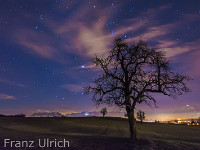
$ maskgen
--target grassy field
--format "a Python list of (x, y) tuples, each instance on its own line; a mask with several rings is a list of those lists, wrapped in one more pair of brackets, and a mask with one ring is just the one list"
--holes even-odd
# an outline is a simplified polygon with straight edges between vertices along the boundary
[[(126, 119), (118, 118), (106, 118), (97, 117), (75, 118), (14, 118), (2, 117), (0, 120), (0, 149), (7, 149), (3, 147), (3, 141), (6, 137), (12, 140), (33, 140), (35, 141), (39, 139), (45, 138), (61, 140), (64, 138), (70, 142), (70, 147), (65, 149), (80, 150), (118, 150), (145, 149), (143, 150), (150, 149), (187, 149), (200, 149), (200, 126), (175, 125), (167, 124), (145, 123), (137, 123), (138, 136), (139, 140), (134, 144), (128, 140), (129, 135), (129, 131), (128, 124)], [(29, 148), (32, 149), (40, 149), (35, 144), (35, 148)]]

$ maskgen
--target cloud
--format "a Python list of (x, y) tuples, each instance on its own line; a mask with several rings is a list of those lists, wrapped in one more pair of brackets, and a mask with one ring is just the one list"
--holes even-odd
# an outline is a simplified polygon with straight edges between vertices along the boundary
[(177, 113), (189, 113), (197, 111), (196, 110), (196, 108), (192, 106), (188, 105), (185, 106), (180, 108), (179, 108), (174, 112)]
[[(80, 56), (83, 58), (90, 58), (96, 55), (101, 55), (108, 52), (108, 49), (111, 48), (110, 42), (111, 44), (114, 38), (124, 35), (135, 34), (131, 38), (127, 38), (127, 41), (134, 41), (140, 39), (147, 41), (152, 41), (156, 42), (155, 47), (164, 49), (166, 52), (168, 57), (173, 57), (187, 52), (191, 50), (192, 42), (182, 42), (174, 41), (174, 39), (170, 39), (174, 33), (174, 31), (178, 31), (188, 24), (192, 23), (197, 22), (199, 16), (190, 14), (184, 14), (181, 16), (185, 19), (180, 19), (163, 25), (158, 21), (160, 17), (162, 17), (163, 13), (168, 13), (169, 5), (160, 6), (141, 13), (132, 19), (124, 19), (120, 26), (113, 28), (113, 34), (110, 29), (106, 29), (106, 25), (112, 16), (114, 9), (119, 9), (116, 7), (112, 7), (94, 8), (87, 5), (82, 5), (76, 9), (76, 13), (73, 14), (73, 16), (67, 16), (63, 19), (54, 19), (50, 18), (43, 20), (46, 31), (42, 32), (36, 30), (25, 25), (24, 24), (22, 28), (20, 23), (16, 24), (16, 27), (12, 28), (11, 32), (9, 34), (12, 40), (16, 43), (24, 47), (23, 50), (27, 51), (30, 53), (35, 54), (39, 56), (44, 58), (49, 59), (63, 63), (69, 63), (64, 56), (68, 54), (75, 54)], [(67, 11), (67, 7), (63, 7), (71, 5), (66, 2), (59, 5), (60, 11), (64, 12)], [(33, 22), (36, 22), (37, 17), (32, 17)], [(25, 21), (29, 21), (29, 18), (24, 15)]]
[(17, 99), (13, 96), (12, 96), (5, 94), (0, 93), (0, 100), (12, 100)]
[(38, 55), (41, 57), (61, 62), (59, 61), (61, 60), (59, 56), (61, 51), (56, 51), (56, 46), (53, 45), (53, 41), (54, 39), (46, 33), (44, 33), (38, 32), (33, 29), (30, 29), (25, 27), (22, 29), (17, 29), (13, 35), (13, 37), (12, 37), (16, 43), (24, 47), (23, 50), (25, 50), (27, 52)]
[(8, 84), (8, 85), (22, 87), (27, 87), (23, 84), (17, 83), (13, 81), (7, 80), (9, 79), (1, 78), (0, 79), (0, 83)]
[[(174, 58), (177, 60), (175, 61), (182, 62), (183, 66), (182, 69), (185, 73), (187, 70), (188, 74), (190, 74), (193, 79), (195, 79), (193, 84), (197, 84), (199, 80), (200, 72), (199, 67), (200, 61), (199, 57), (200, 59), (200, 50), (199, 52), (200, 47), (199, 42), (200, 44), (200, 39), (197, 40), (193, 42), (188, 42), (186, 45), (185, 50), (187, 50), (188, 51), (184, 54), (180, 55)], [(181, 49), (181, 45), (179, 48)], [(196, 90), (195, 87), (194, 90)]]
[(191, 52), (196, 50), (199, 49), (200, 49), (199, 43), (200, 41), (200, 39), (195, 40), (197, 41), (189, 42), (185, 42), (185, 43), (183, 46), (180, 42), (174, 41), (169, 41), (165, 40), (167, 41), (163, 40), (164, 41), (160, 40), (158, 42), (160, 43), (156, 46), (159, 46), (157, 47), (166, 51), (166, 55), (169, 57), (173, 57), (187, 52), (190, 51), (191, 51)]
[[(76, 54), (87, 57), (94, 56), (94, 54), (102, 54), (107, 47), (108, 38), (106, 38), (104, 30), (105, 28), (106, 21), (110, 14), (106, 14), (107, 10), (112, 9), (109, 7), (101, 9), (95, 9), (89, 8), (85, 6), (81, 6), (77, 11), (76, 15), (72, 18), (68, 15), (65, 20), (60, 19), (58, 24), (58, 21), (53, 19), (48, 19), (44, 20), (44, 27), (38, 26), (38, 29), (35, 29), (35, 27), (30, 28), (28, 23), (30, 20), (26, 15), (22, 15), (22, 17), (26, 23), (22, 25), (20, 22), (16, 23), (15, 27), (11, 26), (6, 27), (8, 32), (6, 33), (11, 40), (22, 47), (21, 49), (31, 54), (40, 56), (40, 57), (60, 62), (61, 63), (66, 63), (66, 54)], [(32, 16), (32, 22), (39, 23), (36, 17)], [(42, 31), (42, 27), (50, 32)], [(90, 18), (86, 18), (89, 14)], [(93, 12), (91, 15), (91, 10)]]
[(96, 55), (101, 55), (108, 52), (107, 50), (110, 48), (110, 43), (112, 43), (114, 38), (115, 38), (127, 33), (138, 30), (139, 28), (144, 27), (147, 23), (147, 21), (138, 22), (139, 18), (133, 19), (129, 19), (125, 21), (125, 24), (128, 24), (128, 26), (123, 26), (123, 25), (114, 29), (113, 34), (110, 29), (106, 31), (106, 25), (108, 21), (112, 14), (110, 13), (106, 13), (107, 11), (111, 12), (113, 8), (108, 7), (101, 9), (97, 9), (93, 10), (92, 19), (94, 16), (94, 20), (88, 20), (82, 19), (86, 17), (84, 16), (90, 15), (91, 17), (91, 9), (86, 7), (87, 8), (81, 8), (81, 9), (77, 11), (76, 15), (72, 18), (67, 18), (59, 24), (53, 21), (50, 21), (47, 25), (54, 33), (55, 34), (59, 36), (61, 41), (64, 41), (61, 43), (64, 43), (62, 47), (64, 47), (65, 51), (69, 53), (81, 55), (83, 57), (93, 57)]
[(68, 91), (75, 92), (83, 92), (83, 87), (79, 85), (73, 84), (64, 84), (66, 85), (62, 85), (61, 87), (68, 90)]
[[(86, 7), (82, 7), (81, 9), (77, 11), (76, 15), (72, 18), (66, 18), (61, 24), (51, 21), (46, 25), (48, 26), (53, 30), (54, 34), (58, 35), (61, 39), (64, 48), (67, 53), (77, 54), (82, 56), (83, 57), (92, 57), (96, 54), (100, 54), (104, 53), (107, 48), (107, 42), (109, 42), (111, 37), (108, 37), (106, 32), (105, 31), (105, 27), (107, 19), (108, 18), (110, 14), (105, 14), (109, 8), (91, 10), (91, 8)], [(89, 20), (84, 18), (89, 15), (90, 15), (90, 19), (94, 17), (94, 20)], [(93, 11), (92, 15), (91, 11)]]
[[(170, 23), (170, 22), (166, 24), (162, 25), (157, 21), (159, 17), (162, 12), (163, 11), (167, 10), (168, 6), (163, 6), (156, 9), (151, 9), (150, 12), (152, 13), (147, 12), (139, 14), (141, 15), (137, 18), (139, 18), (144, 15), (147, 15), (147, 13), (151, 14), (151, 17), (150, 17), (152, 21), (147, 26), (144, 24), (137, 29), (140, 30), (144, 30), (136, 36), (127, 39), (128, 42), (135, 41), (137, 41), (141, 39), (148, 42), (157, 42), (153, 46), (157, 48), (162, 49), (166, 52), (167, 57), (174, 57), (178, 55), (183, 54), (189, 51), (198, 50), (199, 48), (199, 39), (195, 39), (192, 41), (187, 37), (181, 36), (183, 37), (181, 38), (187, 38), (187, 40), (185, 41), (181, 40), (181, 39), (177, 41), (176, 38), (172, 38), (174, 35), (174, 33), (181, 33), (185, 30), (187, 29), (188, 25), (196, 24), (194, 23), (200, 21), (199, 15), (197, 14), (183, 14), (181, 17), (185, 19), (179, 19)], [(185, 42), (187, 41), (189, 41), (189, 42)]]

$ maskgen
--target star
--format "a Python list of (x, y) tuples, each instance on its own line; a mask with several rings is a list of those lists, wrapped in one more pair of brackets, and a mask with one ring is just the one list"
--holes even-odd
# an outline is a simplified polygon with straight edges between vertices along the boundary
[(43, 15), (40, 15), (40, 19), (42, 20), (43, 19)]

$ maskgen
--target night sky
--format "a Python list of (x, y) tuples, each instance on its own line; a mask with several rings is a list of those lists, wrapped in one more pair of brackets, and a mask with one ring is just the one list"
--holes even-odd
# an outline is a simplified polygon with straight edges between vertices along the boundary
[[(148, 120), (158, 119), (163, 120), (173, 119), (176, 117), (191, 117), (195, 118), (200, 116), (200, 71), (199, 67), (200, 63), (200, 1), (196, 0), (100, 0), (0, 0), (0, 114), (8, 114), (25, 113), (29, 115), (38, 110), (45, 111), (56, 111), (64, 113), (74, 113), (99, 111), (101, 107), (98, 110), (91, 101), (91, 97), (83, 93), (82, 87), (91, 84), (101, 71), (90, 63), (90, 59), (96, 55), (106, 54), (111, 47), (115, 38), (122, 37), (129, 41), (136, 41), (141, 39), (147, 42), (150, 46), (164, 50), (171, 63), (171, 68), (176, 72), (189, 74), (193, 80), (188, 84), (192, 92), (174, 99), (160, 95), (156, 96), (158, 100), (158, 108), (152, 109), (144, 105), (137, 105), (137, 109), (145, 110)], [(113, 107), (109, 108), (108, 115), (119, 115), (123, 116), (124, 110)]]

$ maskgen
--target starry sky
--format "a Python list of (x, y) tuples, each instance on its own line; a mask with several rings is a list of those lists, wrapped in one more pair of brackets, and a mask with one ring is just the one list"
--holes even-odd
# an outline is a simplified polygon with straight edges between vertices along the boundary
[[(189, 74), (193, 80), (187, 85), (191, 88), (192, 92), (174, 99), (159, 95), (155, 96), (158, 100), (158, 108), (152, 109), (144, 105), (137, 105), (137, 109), (143, 109), (146, 113), (148, 120), (155, 119), (165, 120), (177, 117), (196, 117), (200, 116), (200, 68), (200, 1), (196, 0), (89, 0), (0, 0), (0, 114), (11, 114), (22, 113), (31, 114), (39, 109), (45, 111), (56, 111), (64, 113), (80, 113), (85, 111), (92, 112), (99, 111), (91, 101), (91, 97), (83, 93), (82, 87), (91, 84), (101, 71), (90, 63), (91, 58), (97, 55), (106, 54), (111, 47), (115, 38), (120, 37), (125, 38), (127, 42), (142, 40), (146, 41), (151, 46), (166, 51), (166, 56), (170, 60), (172, 69), (177, 72)], [(109, 108), (110, 115), (123, 115), (125, 111), (115, 107)]]

